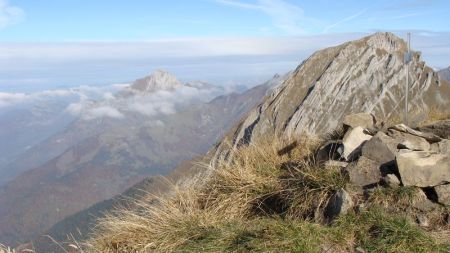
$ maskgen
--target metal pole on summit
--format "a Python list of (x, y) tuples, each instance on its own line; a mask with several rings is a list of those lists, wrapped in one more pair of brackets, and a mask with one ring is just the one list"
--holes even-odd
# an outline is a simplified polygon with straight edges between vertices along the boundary
[(407, 36), (407, 44), (408, 50), (404, 60), (405, 62), (405, 73), (406, 77), (405, 88), (405, 105), (404, 120), (406, 125), (408, 125), (408, 105), (409, 85), (409, 63), (411, 60), (410, 43), (410, 37), (411, 35), (408, 31)]

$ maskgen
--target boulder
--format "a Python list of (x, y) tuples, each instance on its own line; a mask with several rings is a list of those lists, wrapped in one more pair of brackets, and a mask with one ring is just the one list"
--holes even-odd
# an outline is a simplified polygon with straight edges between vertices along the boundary
[(349, 176), (351, 183), (361, 187), (370, 185), (375, 184), (379, 182), (382, 175), (379, 167), (379, 163), (376, 162), (363, 156), (361, 156), (358, 160), (352, 163), (345, 168)]
[(424, 138), (425, 139), (431, 143), (438, 142), (442, 139), (440, 137), (432, 133), (426, 133), (419, 131), (413, 129), (403, 124), (399, 124), (394, 126), (389, 128), (389, 129), (393, 129), (401, 132), (406, 133), (420, 137)]
[(399, 143), (398, 148), (403, 149), (407, 149), (415, 151), (428, 151), (432, 148), (431, 147), (430, 143), (425, 139), (421, 137), (407, 133), (395, 130), (396, 129), (389, 129), (388, 131), (388, 135), (393, 138)]
[(329, 222), (333, 220), (337, 217), (345, 214), (353, 207), (354, 203), (350, 195), (343, 189), (339, 189), (331, 198), (325, 210), (325, 216)]
[(378, 132), (375, 136), (365, 143), (362, 148), (362, 156), (366, 157), (372, 160), (377, 162), (381, 165), (393, 162), (395, 160), (395, 156), (397, 152), (398, 141), (388, 136), (382, 132)]
[(404, 186), (431, 187), (442, 184), (446, 182), (450, 182), (450, 156), (446, 155), (423, 151), (409, 151), (407, 152), (401, 152), (397, 155), (396, 160), (399, 173)]
[(347, 161), (351, 161), (355, 159), (360, 153), (361, 149), (361, 145), (372, 138), (372, 136), (365, 133), (363, 128), (359, 126), (356, 127), (347, 131), (343, 138), (342, 142), (343, 146), (343, 151), (342, 158), (343, 158)]
[(388, 174), (382, 178), (383, 182), (388, 186), (392, 188), (397, 188), (399, 187), (401, 183), (397, 176), (393, 174)]
[(423, 132), (425, 133), (429, 133), (433, 134), (442, 138), (449, 139), (450, 137), (450, 119), (446, 119), (448, 120), (437, 121), (418, 128), (418, 130)]
[(450, 207), (450, 184), (445, 184), (447, 185), (441, 185), (434, 187), (435, 190), (438, 197), (438, 202), (445, 205), (449, 205)]
[(343, 122), (344, 126), (348, 126), (352, 128), (360, 127), (365, 128), (369, 128), (373, 127), (376, 122), (375, 117), (372, 115), (368, 113), (355, 113), (357, 114), (352, 114), (345, 116)]

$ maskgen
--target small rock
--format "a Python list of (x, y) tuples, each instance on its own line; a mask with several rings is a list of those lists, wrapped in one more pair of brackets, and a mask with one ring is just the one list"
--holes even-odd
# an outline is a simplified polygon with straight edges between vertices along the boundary
[(358, 160), (350, 164), (346, 169), (348, 173), (351, 183), (355, 185), (363, 187), (364, 186), (375, 184), (379, 182), (381, 177), (381, 172), (379, 168), (379, 164), (376, 162), (363, 156), (361, 156)]
[(402, 132), (393, 129), (389, 129), (391, 130), (388, 130), (388, 135), (397, 140), (399, 143), (398, 147), (402, 149), (407, 149), (415, 151), (427, 151), (431, 149), (430, 143), (428, 143), (426, 139), (410, 134)]
[(433, 210), (436, 209), (437, 205), (428, 199), (425, 193), (421, 190), (419, 190), (417, 194), (414, 197), (412, 201), (411, 206), (421, 211), (428, 212)]
[(359, 154), (361, 150), (361, 145), (366, 141), (371, 140), (372, 136), (365, 133), (363, 128), (359, 126), (349, 130), (344, 136), (342, 142), (344, 148), (342, 156), (346, 161), (351, 161), (355, 159)]
[(417, 222), (419, 226), (424, 227), (429, 227), (429, 220), (425, 215), (419, 214), (417, 217)]
[(443, 138), (447, 139), (450, 138), (450, 119), (446, 119), (448, 120), (437, 121), (429, 124), (422, 127), (419, 127), (418, 130), (423, 132), (426, 133), (430, 133), (440, 137)]
[(339, 152), (339, 148), (343, 145), (341, 141), (328, 141), (321, 147), (319, 149), (316, 153), (315, 158), (317, 163), (321, 163), (325, 162), (329, 160), (334, 160), (340, 158), (342, 152)]
[(362, 148), (362, 155), (372, 160), (377, 162), (381, 165), (393, 162), (395, 159), (395, 154), (396, 156), (398, 142), (394, 139), (388, 136), (382, 132), (378, 132), (375, 136), (365, 143)]
[(325, 216), (329, 222), (330, 221), (331, 221), (337, 217), (345, 214), (353, 207), (354, 203), (351, 197), (344, 189), (340, 189), (332, 196), (326, 208), (325, 212)]
[(392, 188), (397, 188), (399, 187), (401, 183), (397, 176), (393, 174), (388, 174), (384, 177), (383, 178), (383, 182), (388, 186)]
[(366, 252), (362, 247), (358, 247), (355, 249), (355, 253), (366, 253)]
[(368, 113), (357, 113), (355, 114), (351, 114), (344, 117), (343, 124), (352, 128), (360, 127), (364, 128), (368, 128), (373, 127), (376, 122), (375, 117), (372, 115)]
[(403, 124), (399, 124), (389, 128), (390, 130), (393, 129), (401, 132), (406, 133), (420, 137), (424, 138), (425, 139), (431, 143), (438, 142), (442, 139), (440, 137), (431, 133), (426, 133), (415, 130)]
[(397, 167), (401, 177), (403, 185), (406, 186), (431, 187), (442, 184), (446, 182), (450, 182), (450, 157), (442, 154), (435, 154), (431, 152), (421, 151), (411, 151), (409, 152), (403, 152), (398, 154), (396, 158)]
[(438, 202), (445, 205), (449, 205), (450, 207), (450, 184), (445, 184), (447, 185), (441, 185), (434, 187), (435, 190), (438, 197)]
[(325, 166), (328, 167), (336, 167), (343, 168), (347, 167), (349, 163), (341, 161), (331, 160), (329, 160), (325, 162)]
[(441, 154), (445, 154), (449, 156), (450, 156), (450, 140), (446, 139), (444, 139), (436, 144), (438, 144), (439, 151)]
[(367, 208), (365, 204), (363, 203), (359, 204), (356, 206), (356, 211), (359, 213), (361, 213), (365, 211), (366, 209), (367, 211)]

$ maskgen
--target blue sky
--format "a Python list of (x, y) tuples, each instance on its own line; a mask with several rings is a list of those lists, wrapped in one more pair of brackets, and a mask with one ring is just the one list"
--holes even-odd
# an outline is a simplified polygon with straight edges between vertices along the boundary
[(138, 0), (0, 0), (0, 91), (33, 90), (63, 86), (87, 84), (100, 84), (129, 81), (146, 74), (157, 68), (164, 68), (174, 72), (182, 79), (202, 79), (223, 84), (234, 82), (254, 84), (276, 73), (290, 70), (315, 50), (377, 31), (392, 31), (403, 37), (407, 30), (413, 32), (413, 47), (422, 51), (428, 63), (432, 66), (438, 68), (450, 65), (450, 25), (448, 14), (450, 10), (450, 1), (439, 0), (358, 1), (354, 0), (334, 1), (317, 0), (312, 1), (274, 0), (170, 0), (160, 1)]

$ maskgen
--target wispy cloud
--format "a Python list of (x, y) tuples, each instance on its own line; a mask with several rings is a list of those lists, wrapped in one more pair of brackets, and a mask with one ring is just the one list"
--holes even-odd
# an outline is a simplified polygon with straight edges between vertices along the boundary
[(17, 6), (13, 6), (9, 4), (8, 0), (0, 0), (0, 29), (16, 24), (22, 21), (25, 17), (25, 11)]
[(301, 7), (286, 2), (281, 0), (258, 0), (254, 3), (246, 3), (241, 1), (235, 0), (215, 0), (215, 2), (226, 5), (239, 8), (251, 9), (263, 12), (270, 17), (275, 27), (290, 35), (304, 34), (307, 31), (304, 28), (306, 22), (311, 22), (313, 20), (305, 16), (304, 11)]
[(352, 20), (360, 16), (365, 13), (368, 9), (366, 8), (350, 16), (344, 18), (326, 27), (323, 31), (325, 33), (334, 28), (342, 24)]

